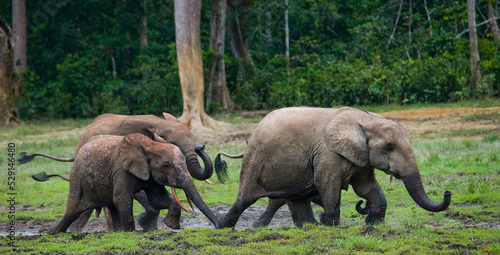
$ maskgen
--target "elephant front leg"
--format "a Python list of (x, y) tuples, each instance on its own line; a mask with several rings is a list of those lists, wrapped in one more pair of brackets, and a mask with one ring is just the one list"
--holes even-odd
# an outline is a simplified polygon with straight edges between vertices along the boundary
[[(150, 215), (156, 211), (157, 211), (159, 215), (159, 210), (164, 209), (168, 209), (168, 213), (164, 220), (165, 225), (170, 228), (175, 229), (180, 229), (180, 223), (181, 209), (179, 205), (175, 201), (172, 195), (166, 190), (164, 186), (160, 185), (156, 185), (151, 187), (144, 193), (146, 198), (149, 205), (151, 205), (151, 209), (146, 211), (147, 215), (144, 216)], [(144, 218), (143, 224), (152, 224), (152, 220), (156, 221), (158, 217), (157, 215), (156, 217)]]
[(351, 180), (351, 184), (356, 194), (361, 197), (367, 200), (367, 207), (369, 204), (368, 214), (365, 220), (366, 224), (372, 225), (376, 223), (384, 221), (387, 207), (387, 203), (383, 192), (380, 186), (376, 180), (372, 170), (370, 173), (358, 176), (353, 177)]
[[(133, 198), (134, 194), (129, 192), (123, 192), (116, 191), (118, 192), (114, 192), (113, 202), (118, 212), (119, 219), (121, 230), (126, 231), (135, 231), (135, 225), (133, 215)], [(113, 225), (116, 225), (113, 221)], [(117, 227), (113, 226), (115, 230), (115, 228)]]
[(316, 186), (318, 191), (324, 208), (324, 212), (321, 216), (321, 223), (325, 225), (330, 226), (337, 225), (339, 221), (340, 217), (340, 206), (341, 184), (342, 184), (340, 171), (337, 170), (325, 162), (334, 162), (329, 157), (329, 155), (323, 155), (325, 158), (320, 157), (316, 158), (314, 164), (315, 168), (314, 179), (314, 183)]
[(138, 216), (138, 222), (139, 224), (143, 229), (145, 231), (155, 230), (158, 229), (157, 222), (158, 217), (160, 212), (161, 211), (157, 210), (151, 206), (148, 200), (148, 198), (144, 190), (142, 190), (136, 193), (134, 198), (144, 207), (145, 211)]

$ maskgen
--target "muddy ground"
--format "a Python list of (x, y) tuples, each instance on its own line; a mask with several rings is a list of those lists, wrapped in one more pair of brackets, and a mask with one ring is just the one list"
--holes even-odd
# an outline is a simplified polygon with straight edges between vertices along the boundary
[[(439, 138), (439, 134), (443, 133), (447, 133), (458, 130), (487, 130), (481, 133), (500, 133), (500, 119), (472, 119), (464, 120), (464, 117), (475, 114), (483, 114), (500, 113), (500, 107), (492, 107), (490, 108), (438, 108), (398, 111), (382, 113), (383, 116), (398, 121), (404, 125), (412, 139), (430, 139)], [(223, 132), (217, 133), (210, 132), (197, 135), (197, 142), (209, 144), (232, 143), (239, 143), (248, 138), (256, 124), (246, 124), (242, 125), (226, 125)], [(45, 223), (29, 220), (22, 220), (17, 222), (16, 227), (16, 234), (32, 235), (45, 231), (57, 222), (49, 222)], [(201, 228), (212, 227), (212, 225), (201, 212), (193, 214), (182, 213), (181, 224), (182, 228)], [(241, 229), (250, 228), (255, 220), (260, 216), (265, 209), (263, 206), (253, 206), (246, 210), (239, 220), (236, 229)], [(290, 226), (293, 224), (287, 207), (285, 206), (278, 211), (272, 221), (269, 227)], [(99, 219), (92, 217), (83, 231), (88, 233), (103, 232), (107, 231), (106, 223), (103, 217)], [(228, 211), (229, 206), (220, 206), (210, 207), (214, 213), (219, 216), (223, 215)], [(163, 216), (158, 220), (158, 225), (159, 229), (172, 230), (163, 224)], [(43, 210), (44, 208), (36, 207), (38, 208), (17, 208), (21, 210)], [(0, 229), (6, 229), (6, 223), (0, 222)], [(500, 224), (492, 222), (490, 227), (500, 227)], [(81, 132), (82, 130), (73, 130), (67, 132)], [(449, 215), (449, 217), (460, 217), (460, 215)], [(137, 230), (142, 230), (136, 222)], [(480, 139), (481, 135), (472, 138)]]

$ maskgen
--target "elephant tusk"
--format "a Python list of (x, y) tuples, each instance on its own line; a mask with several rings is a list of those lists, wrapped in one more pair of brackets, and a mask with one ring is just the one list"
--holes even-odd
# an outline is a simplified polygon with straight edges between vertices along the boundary
[(393, 174), (390, 175), (390, 179), (388, 185), (389, 187), (391, 183), (393, 178)]
[(213, 184), (207, 179), (204, 180), (204, 181), (209, 184)]
[(191, 212), (181, 204), (178, 198), (174, 187), (171, 187), (173, 198), (174, 196), (174, 199), (179, 206), (184, 210), (187, 212)]
[(196, 214), (196, 212), (191, 200), (187, 195), (186, 193), (186, 197), (189, 204), (194, 214), (195, 212)]

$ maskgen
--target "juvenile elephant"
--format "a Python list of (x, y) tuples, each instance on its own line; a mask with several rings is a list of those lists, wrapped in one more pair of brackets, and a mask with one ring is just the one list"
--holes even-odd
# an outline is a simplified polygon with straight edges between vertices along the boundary
[[(67, 158), (60, 158), (48, 155), (38, 153), (28, 154), (20, 154), (23, 156), (18, 160), (21, 164), (33, 160), (35, 156), (44, 156), (58, 161), (67, 162), (73, 162), (77, 154), (83, 145), (88, 142), (90, 138), (96, 135), (118, 135), (122, 136), (135, 133), (139, 133), (152, 138), (153, 134), (157, 134), (168, 142), (177, 146), (185, 156), (189, 172), (191, 176), (199, 180), (205, 180), (211, 177), (213, 173), (213, 165), (209, 156), (204, 152), (202, 147), (195, 147), (195, 141), (194, 136), (191, 132), (189, 127), (173, 116), (167, 113), (163, 113), (165, 120), (152, 115), (134, 115), (130, 116), (126, 115), (104, 114), (98, 117), (90, 124), (85, 129), (80, 139), (73, 157)], [(157, 219), (160, 213), (147, 204), (147, 199), (142, 192), (137, 194), (136, 198), (144, 207), (147, 211), (139, 216), (139, 222), (143, 229), (148, 230), (157, 229)], [(180, 228), (180, 220), (181, 210), (169, 197), (172, 206), (169, 208), (168, 213), (164, 221), (167, 226), (176, 229)], [(90, 216), (91, 211), (82, 217), (79, 225), (83, 226)], [(205, 168), (204, 170), (198, 161), (197, 154), (202, 158)]]
[(221, 220), (221, 227), (234, 227), (243, 211), (262, 197), (288, 199), (290, 210), (296, 213), (296, 217), (305, 223), (314, 219), (309, 199), (319, 194), (325, 211), (321, 218), (321, 224), (333, 225), (334, 220), (338, 220), (341, 189), (347, 190), (349, 183), (357, 195), (367, 200), (368, 205), (366, 222), (370, 224), (384, 220), (387, 204), (383, 193), (375, 178), (374, 167), (403, 181), (410, 195), (418, 205), (427, 210), (436, 212), (445, 210), (451, 202), (451, 192), (446, 191), (442, 203), (435, 203), (428, 198), (423, 187), (409, 137), (402, 126), (377, 114), (362, 111), (347, 107), (333, 109), (302, 107), (294, 107), (276, 110), (267, 115), (255, 129), (244, 153), (241, 170), (238, 197), (228, 212)]
[(196, 189), (187, 168), (185, 158), (179, 148), (173, 144), (155, 141), (141, 134), (131, 134), (124, 137), (122, 136), (102, 135), (93, 137), (77, 151), (74, 157), (74, 163), (70, 173), (70, 187), (66, 211), (61, 221), (50, 229), (49, 233), (65, 232), (68, 228), (82, 213), (108, 206), (113, 222), (114, 230), (120, 230), (131, 231), (135, 229), (132, 210), (134, 193), (144, 189), (151, 206), (158, 210), (166, 207), (163, 203), (168, 194), (164, 186), (167, 185), (172, 187), (174, 197), (176, 197), (174, 187), (182, 188), (186, 194), (218, 229), (220, 223), (203, 201)]

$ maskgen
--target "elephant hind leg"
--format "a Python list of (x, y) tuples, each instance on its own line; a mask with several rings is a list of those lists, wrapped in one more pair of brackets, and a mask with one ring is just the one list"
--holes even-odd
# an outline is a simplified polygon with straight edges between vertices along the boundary
[(229, 228), (229, 227), (233, 228), (236, 224), (239, 218), (244, 211), (251, 205), (255, 203), (258, 199), (258, 198), (251, 197), (253, 198), (246, 197), (240, 193), (239, 192), (236, 200), (229, 210), (229, 212), (222, 218), (220, 222), (221, 228)]
[(310, 199), (290, 199), (292, 200), (287, 200), (287, 203), (290, 209), (294, 223), (298, 228), (302, 227), (304, 223), (310, 223), (317, 224), (316, 220), (315, 220), (313, 211), (312, 210)]
[(53, 234), (61, 232), (66, 232), (72, 223), (76, 221), (81, 214), (88, 211), (92, 212), (93, 208), (91, 209), (88, 208), (79, 210), (74, 210), (70, 208), (68, 205), (65, 213), (62, 219), (54, 226), (48, 231), (48, 234)]
[(89, 209), (85, 211), (69, 226), (68, 231), (73, 232), (81, 232), (85, 226), (91, 216), (94, 209)]
[(266, 208), (265, 212), (260, 216), (258, 220), (257, 220), (253, 223), (253, 227), (259, 227), (268, 226), (278, 209), (282, 207), (282, 206), (286, 204), (286, 200), (285, 199), (279, 198), (275, 199), (269, 198), (268, 206)]

